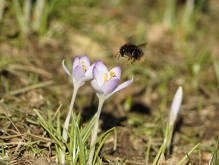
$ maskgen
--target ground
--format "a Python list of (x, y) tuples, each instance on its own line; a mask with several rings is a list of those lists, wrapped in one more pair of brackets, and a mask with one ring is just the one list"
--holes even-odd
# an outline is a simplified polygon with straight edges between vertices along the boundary
[[(109, 69), (120, 65), (123, 71), (120, 83), (134, 77), (133, 83), (127, 88), (115, 94), (104, 103), (99, 122), (99, 134), (100, 134), (115, 126), (117, 133), (117, 149), (113, 149), (115, 138), (113, 134), (109, 136), (101, 150), (100, 158), (103, 158), (103, 164), (109, 164), (106, 159), (115, 164), (123, 161), (127, 164), (140, 165), (147, 161), (151, 165), (163, 141), (165, 126), (168, 122), (171, 103), (178, 87), (183, 86), (183, 100), (175, 125), (171, 151), (170, 155), (162, 155), (158, 164), (177, 164), (197, 143), (201, 144), (187, 159), (188, 164), (209, 164), (213, 152), (217, 151), (216, 147), (219, 133), (219, 101), (218, 97), (219, 81), (219, 46), (218, 16), (217, 11), (219, 4), (216, 0), (210, 0), (203, 6), (194, 11), (189, 21), (185, 25), (184, 11), (185, 3), (181, 1), (176, 4), (177, 9), (172, 23), (167, 25), (164, 20), (165, 12), (170, 10), (163, 1), (140, 1), (136, 2), (128, 1), (124, 2), (116, 1), (96, 3), (94, 1), (82, 3), (71, 1), (54, 5), (46, 23), (46, 31), (35, 31), (31, 29), (26, 36), (18, 27), (12, 2), (6, 2), (4, 16), (1, 24), (0, 49), (0, 122), (0, 139), (2, 150), (0, 157), (0, 164), (56, 164), (54, 142), (42, 126), (37, 123), (37, 117), (34, 109), (38, 110), (47, 121), (51, 120), (56, 111), (60, 108), (62, 123), (64, 120), (69, 106), (73, 88), (72, 83), (61, 65), (63, 58), (70, 69), (73, 58), (87, 54), (93, 64), (96, 60), (102, 60)], [(98, 99), (89, 82), (79, 89), (74, 108), (74, 112), (82, 115), (82, 125), (87, 123), (96, 112), (98, 104)], [(143, 62), (137, 61), (133, 63), (122, 57), (115, 58), (121, 46), (128, 42), (132, 42), (138, 44), (147, 43), (147, 46), (142, 48), (145, 58)], [(145, 160), (147, 149), (150, 143), (150, 152), (149, 159)], [(215, 165), (219, 161), (217, 156)]]

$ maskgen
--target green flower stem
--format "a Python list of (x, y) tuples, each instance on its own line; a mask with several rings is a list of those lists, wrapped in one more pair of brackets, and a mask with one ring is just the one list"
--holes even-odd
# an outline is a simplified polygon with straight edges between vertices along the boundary
[[(92, 146), (96, 140), (97, 137), (98, 125), (100, 114), (103, 104), (105, 100), (106, 99), (99, 99), (98, 111), (97, 112), (94, 126), (93, 131), (91, 137), (91, 142), (90, 146)], [(95, 145), (91, 150), (89, 156), (88, 163), (86, 164), (91, 165), (92, 165), (93, 158), (95, 149)]]
[[(67, 131), (68, 133), (68, 128), (70, 120), (73, 107), (75, 101), (76, 95), (78, 91), (79, 87), (77, 87), (76, 84), (73, 90), (73, 93), (69, 109), (68, 114), (65, 121), (63, 128), (62, 136), (65, 141), (66, 142), (67, 142), (68, 136)], [(66, 148), (64, 145), (63, 147), (60, 151), (61, 155), (61, 163), (64, 164), (65, 164), (65, 152)]]
[(168, 129), (169, 134), (168, 132), (169, 136), (168, 137), (167, 136), (168, 140), (167, 143), (168, 141), (166, 148), (167, 146), (167, 155), (170, 155), (171, 144), (173, 136), (174, 126), (175, 125), (169, 125), (168, 127), (169, 131)]

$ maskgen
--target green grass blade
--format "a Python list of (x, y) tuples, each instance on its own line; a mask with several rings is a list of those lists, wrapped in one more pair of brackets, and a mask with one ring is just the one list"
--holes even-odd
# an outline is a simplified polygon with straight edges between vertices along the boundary
[(81, 130), (81, 134), (84, 142), (87, 141), (87, 140), (89, 137), (93, 129), (93, 128), (95, 121), (96, 115), (88, 122), (90, 123), (86, 124), (86, 126)]
[(101, 142), (98, 147), (96, 151), (95, 150), (95, 155), (93, 160), (93, 164), (96, 162), (98, 155), (102, 147), (106, 140), (110, 135), (115, 128), (114, 127), (111, 131), (104, 135), (103, 141), (102, 139)]
[(219, 163), (219, 140), (218, 138), (217, 144), (214, 151), (213, 152), (211, 158), (209, 162), (209, 165), (218, 165)]
[(145, 158), (146, 164), (147, 165), (149, 161), (150, 151), (151, 143), (152, 139), (153, 138), (149, 137), (147, 151), (146, 149), (146, 154)]
[(83, 140), (81, 135), (80, 132), (79, 128), (77, 123), (74, 124), (77, 126), (75, 126), (77, 133), (76, 131), (77, 136), (77, 140), (79, 151), (79, 157), (80, 165), (85, 165), (86, 163), (86, 158), (84, 150), (85, 148)]
[(215, 61), (217, 60), (213, 61), (213, 64), (215, 72), (216, 77), (218, 84), (217, 83), (218, 87), (219, 90), (219, 65), (217, 61)]
[(110, 129), (101, 135), (94, 143), (90, 148), (91, 151), (94, 146), (95, 148), (95, 145), (99, 142), (100, 142), (99, 147), (98, 147), (96, 152), (95, 153), (94, 159), (93, 160), (93, 164), (94, 164), (96, 160), (100, 150), (102, 146), (107, 138), (112, 132), (113, 130), (114, 132), (115, 127), (114, 127)]
[(64, 140), (57, 130), (51, 125), (43, 119), (43, 118), (38, 111), (34, 109), (34, 110), (36, 113), (39, 119), (40, 124), (43, 126), (43, 127), (49, 134), (57, 143), (60, 147), (61, 149), (63, 145), (62, 145), (60, 141), (61, 139), (64, 143)]
[(189, 156), (193, 153), (196, 148), (199, 147), (200, 143), (199, 143), (191, 149), (188, 153), (189, 154), (187, 154), (182, 158), (180, 162), (177, 163), (177, 165), (181, 165), (188, 157)]

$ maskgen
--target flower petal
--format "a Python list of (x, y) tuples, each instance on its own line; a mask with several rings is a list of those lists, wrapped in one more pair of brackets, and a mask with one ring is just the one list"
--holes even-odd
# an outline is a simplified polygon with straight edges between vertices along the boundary
[(80, 58), (80, 62), (84, 62), (84, 64), (86, 67), (87, 68), (91, 67), (90, 66), (90, 62), (89, 59), (87, 55), (85, 55)]
[(88, 68), (86, 72), (85, 71), (85, 76), (92, 75), (93, 78), (93, 69), (96, 63), (93, 64), (89, 67)]
[(104, 76), (101, 76), (101, 74), (97, 68), (96, 69), (96, 64), (95, 67), (93, 69), (93, 77), (97, 82), (98, 86), (101, 87), (103, 83), (104, 79), (105, 78), (101, 78)]
[(177, 117), (181, 104), (183, 95), (183, 91), (181, 85), (177, 90), (173, 99), (172, 105), (171, 106), (170, 117), (169, 122), (170, 120), (170, 125), (173, 125)]
[(73, 62), (72, 67), (72, 72), (76, 66), (77, 66), (80, 61), (79, 57), (77, 56), (76, 56)]
[(99, 60), (100, 61), (97, 61), (95, 66), (98, 70), (100, 74), (102, 80), (104, 80), (104, 77), (107, 72), (108, 74), (108, 69), (107, 68), (103, 63), (103, 62)]
[(81, 80), (86, 81), (93, 79), (93, 69), (95, 65), (95, 63), (93, 64), (89, 67), (88, 68), (86, 72), (85, 73), (85, 77)]
[(72, 77), (69, 71), (65, 65), (64, 61), (65, 63), (65, 60), (63, 60), (62, 63), (63, 68), (68, 75), (72, 78)]
[(111, 94), (116, 88), (118, 84), (119, 80), (118, 78), (112, 78), (108, 80), (109, 81), (104, 82), (102, 86), (101, 87), (102, 91), (103, 90), (105, 95)]
[(76, 81), (81, 81), (82, 79), (83, 77), (84, 79), (85, 73), (83, 69), (79, 64), (78, 66), (76, 66), (73, 70), (73, 76)]
[(121, 90), (125, 88), (130, 85), (133, 81), (133, 78), (119, 85), (112, 93), (112, 94)]
[(121, 69), (120, 67), (114, 67), (114, 68), (109, 71), (109, 72), (113, 72), (116, 73), (116, 77), (119, 79), (120, 79), (122, 70)]
[(91, 85), (94, 89), (98, 95), (104, 95), (104, 93), (102, 89), (100, 87), (95, 79), (91, 81)]
[(92, 79), (93, 79), (93, 75), (91, 74), (89, 75), (88, 75), (82, 78), (81, 80), (84, 81), (88, 81)]

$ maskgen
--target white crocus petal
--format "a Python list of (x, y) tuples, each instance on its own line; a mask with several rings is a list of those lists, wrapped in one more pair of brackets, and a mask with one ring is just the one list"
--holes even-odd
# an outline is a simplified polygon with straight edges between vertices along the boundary
[(125, 88), (130, 85), (133, 81), (133, 78), (119, 85), (112, 93), (112, 94), (117, 92)]
[(97, 94), (102, 95), (104, 95), (104, 92), (98, 84), (96, 80), (95, 79), (91, 81), (91, 86), (93, 87)]
[(63, 60), (62, 63), (62, 65), (66, 73), (72, 78), (72, 76), (69, 71), (65, 65), (65, 60)]
[(88, 68), (85, 74), (85, 76), (92, 75), (93, 69), (96, 63), (93, 64), (89, 67)]
[(85, 77), (81, 80), (83, 81), (87, 81), (92, 79), (93, 77), (93, 75), (92, 71), (93, 73), (93, 69), (95, 65), (95, 63), (89, 67), (88, 68), (86, 72), (85, 73)]
[(170, 115), (170, 125), (173, 125), (176, 119), (180, 108), (183, 95), (183, 91), (181, 85), (176, 92), (171, 106)]

